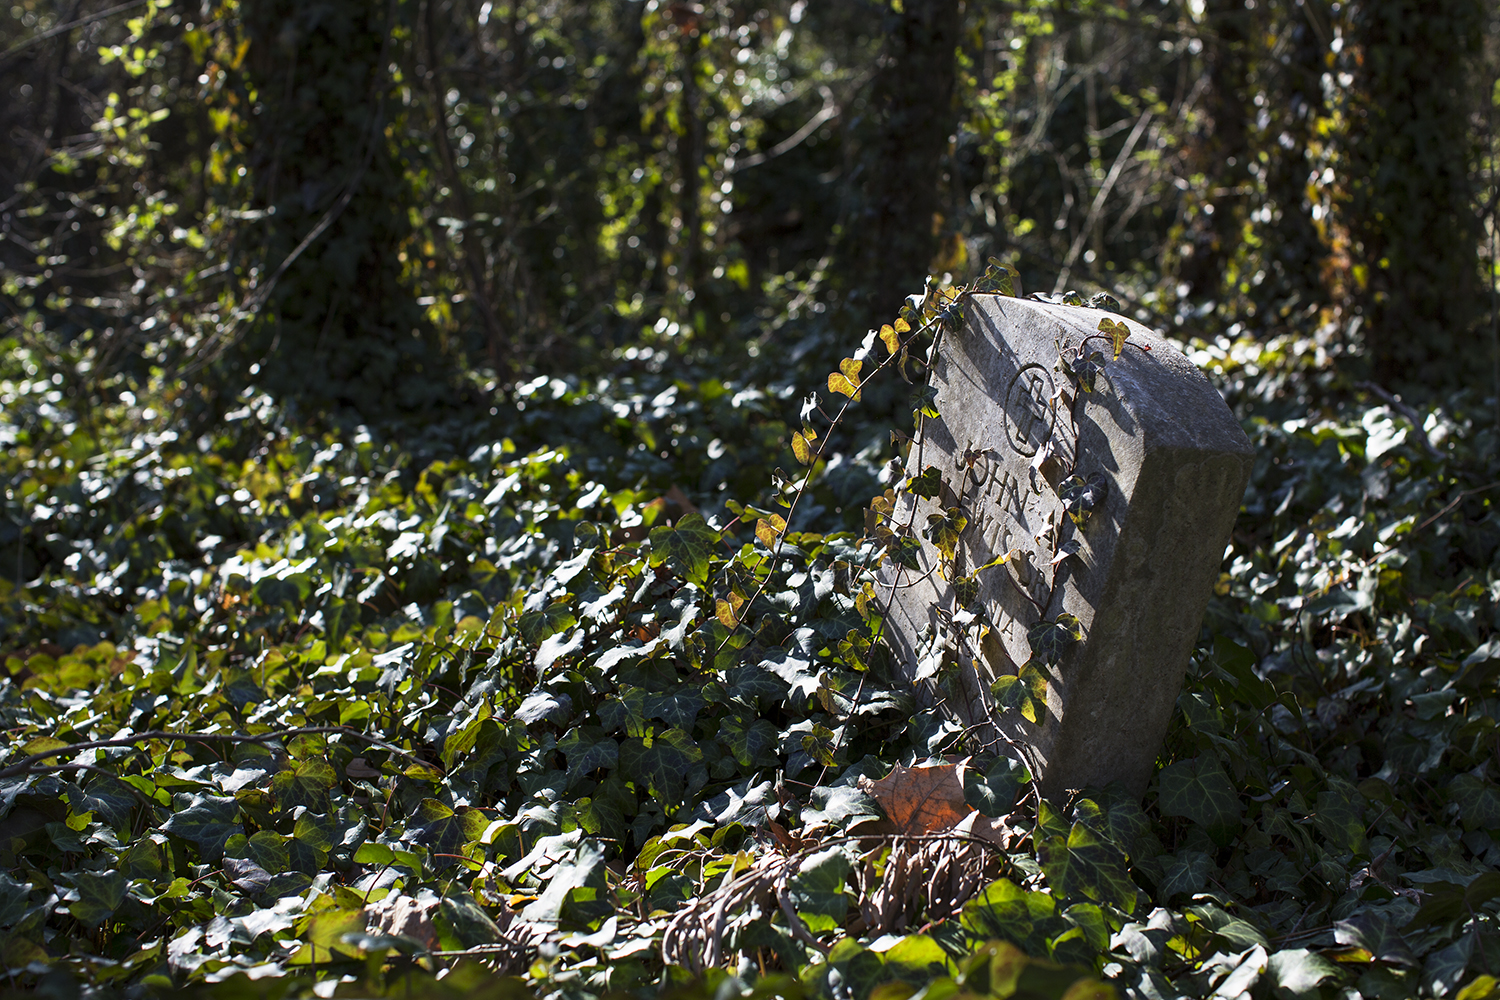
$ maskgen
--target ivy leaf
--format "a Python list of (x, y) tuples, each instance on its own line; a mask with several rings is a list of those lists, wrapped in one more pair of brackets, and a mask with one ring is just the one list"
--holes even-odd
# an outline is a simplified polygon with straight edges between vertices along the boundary
[(1183, 894), (1192, 894), (1202, 891), (1208, 879), (1217, 869), (1212, 856), (1203, 851), (1183, 850), (1163, 866), (1165, 874), (1158, 887), (1158, 895), (1164, 901)]
[(748, 770), (762, 766), (775, 758), (767, 756), (777, 744), (778, 736), (776, 728), (768, 719), (756, 718), (749, 721), (736, 717), (724, 719), (720, 726), (718, 738), (729, 750), (740, 767)]
[(1460, 773), (1449, 782), (1446, 789), (1449, 799), (1458, 806), (1465, 830), (1481, 829), (1492, 830), (1500, 827), (1500, 786), (1469, 773)]
[(889, 542), (889, 552), (893, 560), (899, 565), (914, 571), (920, 571), (919, 554), (921, 550), (921, 544), (919, 540), (908, 536), (893, 536)]
[(0, 873), (0, 927), (10, 926), (16, 923), (26, 911), (30, 892), (35, 884), (28, 882), (18, 882), (7, 873)]
[[(1118, 359), (1124, 345), (1130, 334), (1130, 329), (1126, 323), (1106, 317), (1100, 320), (1098, 329), (1110, 338), (1114, 359)], [(1118, 303), (1110, 297), (1106, 296), (1115, 308), (1111, 311), (1118, 311)], [(1105, 308), (1105, 306), (1095, 306), (1095, 308)], [(1094, 300), (1090, 299), (1090, 304), (1093, 305)]]
[(1365, 910), (1334, 924), (1334, 936), (1338, 944), (1364, 950), (1374, 960), (1400, 965), (1413, 966), (1417, 964), (1414, 954), (1402, 935), (1392, 927), (1384, 915), (1375, 911)]
[(973, 610), (978, 601), (981, 588), (975, 572), (953, 580), (954, 601), (957, 607), (967, 610)]
[[(455, 854), (465, 845), (478, 840), (490, 823), (481, 810), (467, 807), (456, 811), (439, 800), (428, 798), (421, 801), (413, 819), (417, 823), (408, 830), (408, 838), (427, 847), (432, 855)], [(457, 859), (441, 858), (438, 866), (452, 863)]]
[(194, 794), (183, 794), (176, 797), (178, 807), (162, 827), (164, 831), (194, 843), (205, 861), (217, 861), (222, 855), (225, 842), (233, 835), (245, 833), (238, 821), (239, 805), (234, 798)]
[(468, 893), (460, 891), (442, 897), (441, 911), (461, 944), (466, 948), (473, 948), (503, 940), (503, 934), (497, 924), (485, 913)]
[(814, 451), (812, 443), (817, 437), (806, 430), (796, 432), (792, 435), (791, 446), (795, 457), (803, 466), (809, 466), (813, 464), (814, 456)]
[(941, 489), (942, 483), (941, 469), (934, 465), (928, 465), (920, 475), (911, 478), (906, 489), (917, 496), (929, 499), (937, 496)]
[(1283, 949), (1271, 953), (1267, 963), (1266, 976), (1279, 995), (1283, 992), (1298, 996), (1307, 995), (1326, 980), (1338, 977), (1338, 967), (1318, 952), (1305, 949)]
[(226, 857), (222, 864), (222, 870), (232, 884), (248, 895), (256, 895), (265, 889), (272, 881), (272, 875), (255, 862), (247, 859)]
[(779, 514), (769, 514), (757, 520), (755, 532), (758, 540), (769, 549), (773, 549), (781, 535), (785, 532), (787, 521)]
[(1064, 508), (1075, 525), (1081, 528), (1086, 524), (1093, 510), (1104, 502), (1108, 494), (1109, 484), (1101, 473), (1093, 473), (1086, 479), (1076, 475), (1070, 477), (1062, 485), (1058, 493)]
[(327, 817), (304, 811), (295, 822), (292, 836), (285, 841), (287, 864), (290, 870), (309, 876), (316, 876), (326, 864), (333, 847), (333, 824)]
[(1244, 806), (1232, 781), (1222, 768), (1217, 757), (1211, 754), (1203, 755), (1169, 765), (1160, 772), (1160, 807), (1163, 815), (1185, 817), (1202, 826), (1218, 844), (1227, 844), (1240, 827)]
[(703, 757), (702, 751), (687, 733), (677, 729), (668, 729), (661, 732), (649, 732), (642, 737), (627, 738), (621, 745), (619, 753), (620, 770), (624, 777), (649, 790), (662, 802), (679, 802), (685, 791), (690, 771)]
[(981, 940), (998, 939), (1024, 943), (1031, 937), (1036, 923), (1048, 920), (1056, 915), (1057, 904), (1053, 897), (1043, 892), (1029, 892), (1002, 878), (990, 884), (978, 895), (964, 905), (961, 916), (961, 925), (973, 937)]
[(966, 803), (987, 817), (998, 817), (1007, 813), (1014, 805), (1020, 789), (1032, 780), (1028, 769), (1019, 761), (1003, 755), (995, 759), (982, 775), (976, 768), (965, 768), (963, 785)]
[(1057, 663), (1066, 650), (1084, 638), (1082, 625), (1079, 619), (1070, 613), (1062, 612), (1052, 621), (1042, 621), (1028, 629), (1028, 640), (1034, 655), (1044, 663), (1053, 664)]
[(1031, 723), (1037, 723), (1046, 711), (1047, 680), (1045, 675), (1028, 662), (1014, 675), (1002, 675), (991, 684), (991, 693), (1001, 711), (1017, 711)]
[(720, 537), (697, 512), (689, 512), (681, 517), (675, 525), (655, 527), (650, 533), (651, 550), (649, 558), (651, 566), (656, 567), (665, 562), (683, 577), (702, 586), (707, 583), (712, 552)]
[(125, 900), (127, 885), (124, 875), (117, 870), (110, 870), (102, 873), (76, 872), (72, 878), (81, 898), (69, 904), (69, 912), (84, 925), (92, 927), (99, 924), (113, 913)]
[(915, 414), (924, 417), (935, 419), (939, 418), (940, 414), (936, 407), (935, 402), (937, 391), (936, 387), (925, 383), (914, 391), (912, 397), (912, 404)]
[(798, 874), (788, 881), (789, 894), (796, 912), (813, 933), (832, 930), (842, 927), (848, 911), (849, 901), (844, 889), (845, 882), (853, 867), (842, 851), (835, 847), (826, 849), (811, 856), (804, 861)]
[(1120, 302), (1112, 295), (1106, 292), (1097, 292), (1088, 299), (1088, 307), (1119, 313), (1122, 309)]
[(618, 761), (619, 745), (617, 741), (605, 735), (601, 727), (586, 725), (571, 729), (558, 743), (558, 748), (566, 757), (569, 787), (574, 787), (591, 772), (600, 768), (614, 768)]
[(303, 805), (311, 812), (324, 813), (329, 812), (329, 791), (338, 784), (337, 774), (331, 765), (321, 759), (307, 759), (300, 761), (276, 774), (272, 782), (272, 791), (282, 809), (289, 811)]
[(365, 910), (358, 908), (330, 908), (318, 912), (309, 920), (305, 934), (305, 944), (285, 962), (292, 966), (321, 964), (360, 956), (358, 945), (346, 942), (344, 937), (365, 931)]
[(551, 603), (542, 609), (521, 615), (518, 621), (518, 626), (526, 642), (537, 645), (556, 634), (575, 625), (577, 621), (570, 607), (571, 594)]
[[(827, 387), (830, 391), (844, 395), (855, 401), (860, 400), (860, 391), (858, 385), (858, 378), (860, 363), (851, 359), (844, 359), (840, 364), (840, 371), (828, 374)], [(849, 377), (852, 365), (853, 378)]]
[(834, 733), (823, 725), (815, 724), (811, 732), (803, 735), (801, 739), (802, 749), (818, 764), (825, 767), (832, 767), (835, 761), (834, 754), (835, 739)]
[(893, 325), (889, 324), (884, 324), (879, 331), (879, 337), (890, 355), (895, 355), (899, 353), (901, 345), (896, 331)]
[(1056, 837), (1045, 839), (1038, 848), (1038, 856), (1053, 891), (1071, 900), (1082, 896), (1097, 902), (1109, 904), (1127, 913), (1134, 911), (1136, 899), (1136, 888), (1127, 871), (1126, 859), (1121, 850), (1081, 822), (1073, 825), (1066, 838)]
[(945, 508), (942, 512), (928, 515), (928, 526), (925, 533), (947, 562), (952, 562), (963, 531), (967, 527), (968, 519), (959, 506)]
[(273, 831), (261, 829), (248, 839), (247, 852), (254, 862), (273, 876), (287, 872), (290, 867), (289, 851), (286, 845), (286, 838)]

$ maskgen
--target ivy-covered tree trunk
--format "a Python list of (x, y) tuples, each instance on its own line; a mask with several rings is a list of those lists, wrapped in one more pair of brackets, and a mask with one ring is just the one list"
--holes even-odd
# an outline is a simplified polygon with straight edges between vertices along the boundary
[(1321, 79), (1332, 38), (1327, 4), (1320, 0), (1306, 0), (1303, 4), (1275, 12), (1274, 48), (1282, 58), (1265, 51), (1258, 60), (1258, 67), (1267, 78), (1263, 126), (1258, 123), (1252, 146), (1263, 159), (1262, 180), (1264, 198), (1256, 225), (1261, 264), (1267, 272), (1256, 297), (1263, 305), (1273, 305), (1284, 316), (1328, 302), (1329, 295), (1324, 279), (1326, 248), (1308, 198), (1309, 150), (1317, 140), (1318, 122), (1327, 115)]
[(248, 49), (245, 69), (256, 99), (249, 122), (246, 159), (257, 207), (268, 213), (249, 237), (263, 284), (319, 225), (326, 226), (280, 278), (240, 350), (239, 363), (261, 366), (256, 381), (281, 397), (295, 398), (312, 410), (354, 411), (366, 418), (427, 409), (450, 397), (446, 367), (403, 272), (414, 231), (406, 206), (413, 200), (400, 153), (388, 134), (392, 113), (401, 106), (389, 73), (400, 6), (344, 0), (310, 5), (284, 0), (252, 0), (242, 7)]
[(1349, 229), (1351, 269), (1356, 303), (1364, 314), (1363, 333), (1370, 371), (1379, 382), (1430, 384), (1464, 380), (1467, 372), (1489, 370), (1466, 349), (1468, 333), (1482, 303), (1477, 256), (1478, 228), (1470, 181), (1477, 155), (1468, 120), (1474, 97), (1474, 60), (1480, 50), (1484, 10), (1479, 0), (1359, 0), (1346, 8), (1346, 39), (1337, 70), (1346, 75), (1344, 194), (1341, 212)]
[(944, 161), (957, 120), (954, 98), (956, 79), (955, 57), (962, 25), (960, 0), (909, 0), (900, 10), (886, 14), (886, 40), (872, 87), (870, 105), (876, 129), (862, 162), (863, 197), (843, 239), (841, 270), (846, 287), (862, 290), (875, 314), (893, 313), (907, 293), (919, 292), (938, 246), (936, 218), (943, 205)]
[(1208, 0), (1204, 8), (1208, 39), (1204, 55), (1206, 91), (1204, 124), (1190, 142), (1188, 150), (1190, 169), (1206, 180), (1187, 201), (1191, 214), (1177, 271), (1179, 279), (1187, 283), (1197, 297), (1217, 296), (1228, 259), (1239, 242), (1244, 218), (1244, 195), (1250, 175), (1251, 157), (1247, 131), (1247, 100), (1253, 13), (1239, 0)]

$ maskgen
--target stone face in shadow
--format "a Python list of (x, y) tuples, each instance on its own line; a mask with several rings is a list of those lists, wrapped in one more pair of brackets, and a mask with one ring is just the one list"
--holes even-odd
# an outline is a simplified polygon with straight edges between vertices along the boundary
[[(1168, 342), (1131, 320), (1129, 345), (1100, 375), (1093, 393), (1080, 393), (1056, 366), (1060, 348), (1071, 355), (1109, 313), (997, 296), (972, 298), (962, 329), (947, 336), (934, 369), (938, 421), (930, 420), (907, 458), (913, 472), (935, 464), (948, 485), (933, 501), (903, 495), (894, 523), (911, 521), (919, 539), (930, 515), (958, 505), (967, 519), (950, 574), (961, 578), (1003, 553), (1012, 553), (1007, 563), (979, 571), (975, 621), (955, 606), (953, 583), (939, 571), (937, 549), (924, 538), (917, 572), (886, 563), (884, 584), (894, 587), (888, 631), (903, 668), (923, 697), (1038, 769), (1046, 795), (1119, 781), (1139, 794), (1149, 779), (1249, 476), (1253, 456), (1249, 441), (1220, 396), (1198, 369)], [(992, 683), (1033, 658), (1027, 630), (1064, 612), (1077, 616), (1085, 636), (1049, 667), (1045, 710), (1034, 723), (994, 705)], [(1057, 490), (1069, 473), (1105, 482), (1104, 497), (1081, 528), (1068, 518)], [(1055, 401), (1059, 387), (1078, 398), (1076, 405)], [(1089, 345), (1108, 352), (1108, 341)]]

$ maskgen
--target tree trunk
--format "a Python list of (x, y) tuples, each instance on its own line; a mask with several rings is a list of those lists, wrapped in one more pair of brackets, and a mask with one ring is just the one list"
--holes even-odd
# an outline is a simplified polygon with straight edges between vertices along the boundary
[(1341, 214), (1349, 231), (1354, 303), (1364, 316), (1363, 335), (1371, 375), (1382, 383), (1431, 386), (1464, 380), (1489, 371), (1468, 336), (1482, 304), (1477, 253), (1479, 226), (1470, 181), (1478, 155), (1468, 128), (1475, 88), (1474, 61), (1479, 52), (1484, 13), (1479, 0), (1360, 0), (1346, 7), (1345, 43), (1337, 69), (1352, 76), (1352, 85), (1345, 90)]
[(246, 160), (257, 206), (269, 211), (245, 246), (263, 285), (320, 225), (326, 227), (283, 272), (237, 354), (240, 366), (260, 365), (255, 381), (279, 396), (294, 398), (311, 410), (354, 411), (364, 418), (433, 408), (452, 399), (444, 360), (403, 277), (403, 256), (416, 246), (406, 207), (412, 199), (400, 154), (386, 134), (390, 113), (399, 106), (386, 67), (397, 57), (388, 40), (399, 25), (391, 23), (398, 6), (343, 0), (309, 6), (286, 0), (252, 0), (241, 7), (249, 46), (246, 71), (259, 100), (250, 118)]
[(840, 273), (843, 285), (872, 311), (871, 322), (896, 311), (907, 294), (920, 292), (939, 243), (935, 222), (942, 205), (943, 163), (958, 118), (954, 103), (956, 72), (955, 56), (962, 25), (960, 0), (908, 0), (903, 9), (886, 15), (886, 41), (872, 88), (871, 103), (876, 133), (863, 158), (863, 198), (842, 242)]

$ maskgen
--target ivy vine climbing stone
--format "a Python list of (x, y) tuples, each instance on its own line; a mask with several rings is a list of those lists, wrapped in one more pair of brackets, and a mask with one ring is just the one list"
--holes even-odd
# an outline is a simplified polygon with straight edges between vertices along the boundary
[(1185, 356), (1147, 328), (1102, 310), (976, 294), (936, 347), (925, 417), (907, 455), (907, 478), (897, 492), (891, 524), (906, 525), (900, 558), (885, 562), (890, 638), (909, 680), (996, 749), (1025, 758), (1049, 795), (1117, 781), (1136, 792), (1145, 790), (1251, 473), (1252, 446), (1217, 391)]

